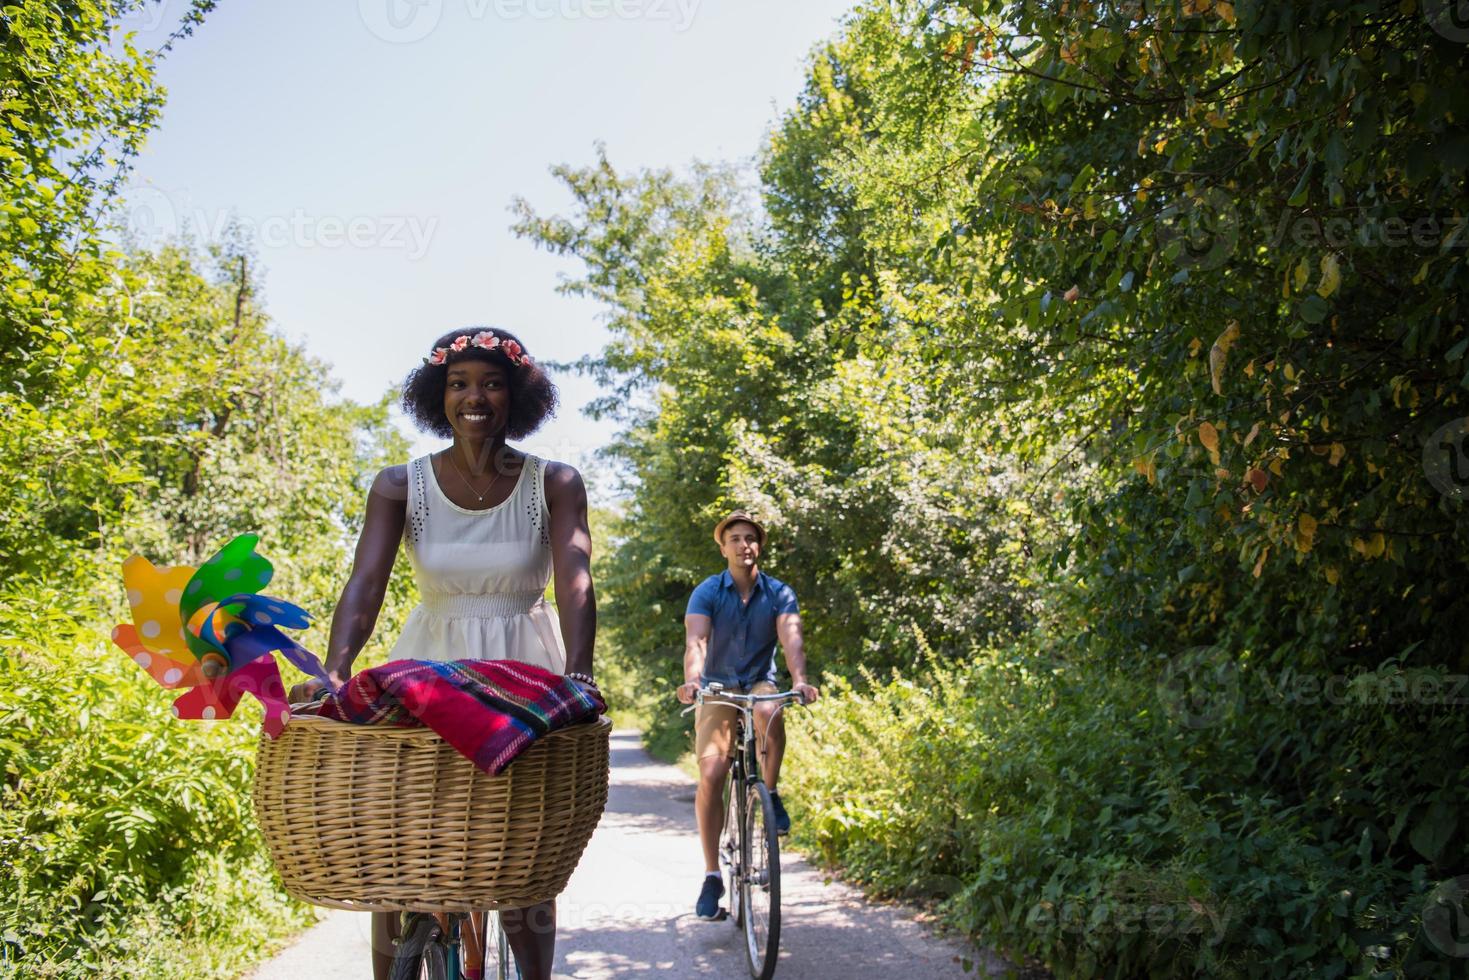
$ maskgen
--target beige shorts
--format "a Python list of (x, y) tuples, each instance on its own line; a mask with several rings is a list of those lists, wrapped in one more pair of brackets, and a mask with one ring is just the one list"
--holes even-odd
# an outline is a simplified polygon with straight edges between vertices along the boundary
[[(733, 757), (736, 747), (734, 737), (735, 723), (739, 711), (734, 705), (709, 703), (702, 705), (695, 712), (695, 755), (698, 760), (708, 757)], [(732, 687), (726, 689), (731, 693), (771, 694), (778, 692), (776, 685), (768, 681), (758, 681), (748, 690)]]

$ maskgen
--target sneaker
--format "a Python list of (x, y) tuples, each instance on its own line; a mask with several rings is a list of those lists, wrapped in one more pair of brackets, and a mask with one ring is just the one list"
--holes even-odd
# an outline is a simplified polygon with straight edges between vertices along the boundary
[(696, 914), (699, 918), (707, 920), (715, 920), (720, 918), (719, 899), (724, 895), (724, 885), (719, 876), (706, 875), (696, 906)]
[(785, 809), (778, 793), (772, 792), (770, 796), (774, 811), (776, 832), (778, 836), (788, 835), (791, 825), (791, 820)]

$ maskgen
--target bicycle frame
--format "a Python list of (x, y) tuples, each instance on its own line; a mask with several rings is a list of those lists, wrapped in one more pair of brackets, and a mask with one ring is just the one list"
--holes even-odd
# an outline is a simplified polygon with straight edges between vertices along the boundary
[[(436, 944), (444, 953), (442, 980), (462, 980), (462, 953), (465, 936), (462, 928), (468, 913), (457, 912), (441, 913), (412, 912), (403, 914), (401, 935), (406, 938), (424, 920), (432, 921), (440, 936)], [(508, 948), (508, 943), (497, 912), (490, 912), (486, 917), (483, 955), (484, 977), (488, 980), (519, 980), (521, 975)], [(415, 951), (414, 969), (425, 954), (424, 949)]]

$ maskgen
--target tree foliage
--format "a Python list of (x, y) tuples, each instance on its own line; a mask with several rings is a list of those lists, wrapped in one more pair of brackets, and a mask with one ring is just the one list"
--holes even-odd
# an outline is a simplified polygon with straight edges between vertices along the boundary
[[(831, 709), (842, 722), (800, 784), (828, 855), (878, 883), (926, 875), (964, 883), (950, 910), (964, 926), (1072, 974), (1450, 975), (1455, 963), (1424, 918), (1439, 884), (1466, 873), (1462, 700), (1466, 518), (1465, 235), (1469, 48), (1440, 10), (1395, 3), (966, 3), (866, 3), (810, 58), (805, 91), (769, 136), (755, 190), (716, 170), (619, 175), (608, 162), (559, 171), (577, 203), (551, 219), (522, 204), (519, 232), (587, 265), (580, 289), (607, 302), (615, 342), (587, 367), (616, 383), (631, 501), (607, 591), (609, 619), (663, 682), (678, 674), (679, 620), (691, 584), (720, 566), (706, 530), (724, 506), (753, 505), (771, 520), (770, 566), (802, 596), (814, 665), (856, 686)], [(1237, 917), (1212, 946), (1135, 923), (1126, 933), (1023, 922), (1014, 910), (1121, 894), (1152, 880), (1179, 902), (1223, 903)], [(936, 674), (969, 691), (928, 706)], [(911, 703), (883, 708), (884, 692), (917, 684)], [(926, 794), (971, 789), (928, 813)], [(1269, 823), (1269, 855), (1242, 845)], [(911, 768), (924, 778), (896, 790), (891, 775)], [(875, 738), (883, 760), (854, 766)]]
[[(274, 334), (259, 304), (259, 270), (232, 238), (203, 246), (185, 240), (150, 249), (115, 244), (116, 190), (163, 103), (152, 73), (161, 52), (138, 52), (119, 30), (140, 3), (24, 2), (0, 11), (0, 420), (0, 468), (8, 482), (0, 510), (0, 963), (27, 976), (231, 976), (303, 920), (305, 909), (286, 900), (269, 866), (248, 802), (253, 767), (251, 709), (215, 727), (171, 721), (167, 694), (110, 644), (106, 631), (126, 617), (118, 563), (135, 550), (162, 564), (197, 563), (235, 534), (258, 530), (278, 572), (273, 588), (324, 619), (345, 576), (371, 473), (406, 454), (407, 445), (388, 423), (387, 406), (340, 401), (325, 365)], [(412, 579), (399, 575), (379, 623), (390, 636), (404, 613)], [(188, 33), (213, 3), (195, 0), (168, 43)], [(324, 621), (304, 637), (317, 650), (326, 642)]]

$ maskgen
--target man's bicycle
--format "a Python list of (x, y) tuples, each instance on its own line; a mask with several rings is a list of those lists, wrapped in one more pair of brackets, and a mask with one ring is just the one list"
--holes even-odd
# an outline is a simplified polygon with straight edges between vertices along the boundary
[[(402, 926), (393, 961), (391, 980), (463, 980), (463, 945), (467, 940), (468, 914), (460, 912), (440, 913), (405, 912), (402, 919)], [(487, 920), (481, 917), (476, 933), (489, 936), (484, 953), (484, 980), (520, 980), (521, 975), (514, 962), (498, 913), (490, 912)]]
[(731, 916), (737, 928), (743, 928), (747, 960), (751, 976), (757, 980), (770, 980), (775, 971), (778, 952), (780, 919), (780, 869), (779, 844), (772, 800), (760, 775), (753, 705), (763, 702), (776, 704), (777, 713), (789, 704), (805, 704), (804, 696), (793, 691), (770, 694), (741, 694), (725, 691), (717, 681), (700, 688), (690, 710), (704, 704), (729, 704), (739, 712), (736, 721), (736, 752), (725, 792), (725, 817), (720, 846), (720, 860), (725, 876)]

